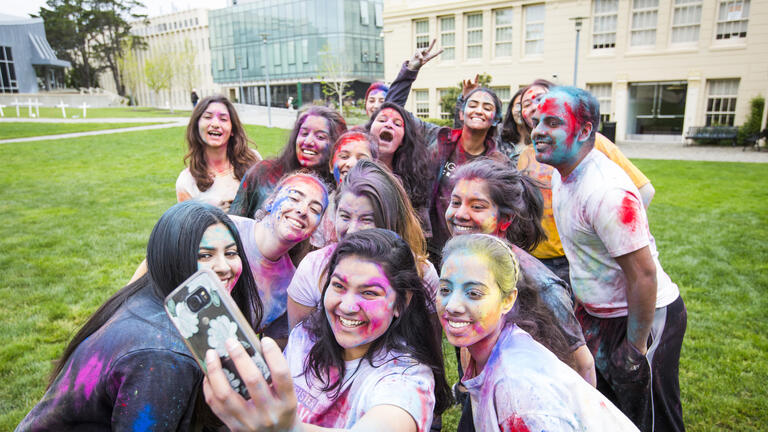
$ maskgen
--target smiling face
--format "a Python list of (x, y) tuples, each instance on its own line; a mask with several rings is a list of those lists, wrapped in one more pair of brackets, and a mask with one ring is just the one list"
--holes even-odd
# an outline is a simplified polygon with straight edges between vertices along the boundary
[(584, 141), (591, 131), (591, 125), (585, 136), (585, 130), (578, 122), (573, 110), (574, 103), (573, 98), (566, 94), (558, 92), (543, 96), (532, 118), (534, 128), (531, 134), (537, 161), (557, 167), (570, 164), (577, 160)]
[(499, 221), (500, 213), (498, 207), (491, 198), (485, 180), (479, 179), (461, 179), (456, 184), (453, 189), (449, 206), (446, 211), (445, 218), (452, 236), (465, 234), (480, 233), (495, 235), (501, 235), (500, 225), (504, 223)]
[(350, 139), (340, 143), (336, 146), (335, 153), (332, 158), (331, 163), (331, 170), (337, 184), (341, 184), (349, 171), (354, 167), (358, 160), (365, 159), (372, 159), (369, 143), (363, 139)]
[(324, 296), (324, 311), (337, 342), (344, 350), (343, 357), (345, 361), (356, 359), (366, 354), (371, 344), (386, 332), (394, 318), (398, 316), (394, 306), (397, 296), (381, 266), (375, 262), (352, 255), (341, 258), (334, 269)]
[(227, 108), (224, 104), (218, 102), (214, 102), (209, 104), (198, 121), (198, 132), (203, 141), (210, 147), (217, 147), (226, 146), (231, 135), (232, 125), (229, 112)]
[(371, 228), (376, 228), (374, 214), (374, 208), (369, 198), (365, 196), (359, 196), (347, 191), (340, 197), (335, 218), (335, 228), (338, 240), (341, 240), (348, 234)]
[(385, 108), (379, 112), (370, 128), (370, 133), (379, 138), (379, 147), (380, 159), (385, 160), (391, 160), (394, 154), (400, 146), (405, 135), (403, 118), (397, 110), (390, 108)]
[(313, 168), (322, 162), (324, 153), (329, 145), (329, 127), (328, 122), (324, 117), (312, 115), (309, 115), (302, 124), (296, 139), (296, 153), (299, 164), (303, 167)]
[(207, 228), (201, 239), (198, 252), (198, 270), (205, 269), (210, 269), (216, 273), (224, 286), (230, 293), (234, 287), (242, 272), (242, 263), (234, 237), (227, 227), (221, 223), (217, 223)]
[(511, 309), (516, 297), (516, 289), (504, 299), (486, 257), (459, 251), (447, 256), (441, 270), (440, 285), (436, 296), (437, 312), (448, 341), (454, 346), (469, 347), (471, 351), (481, 348), (490, 352), (497, 339), (503, 325), (502, 316)]
[(312, 234), (319, 224), (323, 213), (328, 203), (328, 199), (324, 189), (315, 179), (307, 176), (297, 175), (285, 181), (276, 194), (273, 201), (266, 206), (267, 211), (269, 212), (276, 236), (282, 241), (293, 244), (298, 243), (306, 239)]
[(523, 96), (521, 100), (522, 118), (531, 130), (534, 126), (532, 123), (532, 116), (536, 108), (537, 103), (540, 96), (548, 92), (547, 88), (540, 86), (533, 86), (523, 93)]
[(370, 117), (384, 102), (386, 97), (386, 93), (382, 90), (374, 90), (369, 93), (367, 98), (365, 107), (367, 116)]
[(489, 94), (483, 91), (478, 91), (471, 94), (466, 102), (463, 112), (463, 121), (465, 127), (476, 130), (488, 130), (494, 123), (496, 112), (496, 108), (493, 97)]
[(517, 95), (512, 102), (512, 113), (513, 119), (518, 128), (520, 128), (523, 126), (524, 122), (522, 115), (522, 106), (521, 102), (522, 98), (522, 95)]

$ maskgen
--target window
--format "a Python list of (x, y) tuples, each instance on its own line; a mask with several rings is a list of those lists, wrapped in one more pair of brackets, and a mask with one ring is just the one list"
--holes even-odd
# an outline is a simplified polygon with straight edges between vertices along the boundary
[(466, 29), (466, 59), (482, 58), (483, 28), (483, 18), (482, 13), (475, 13), (465, 15)]
[(302, 59), (303, 63), (308, 63), (309, 61), (309, 43), (308, 39), (302, 39), (301, 44), (302, 42)]
[(512, 42), (513, 30), (512, 26), (513, 22), (513, 10), (511, 7), (506, 9), (499, 9), (494, 11), (495, 23), (495, 57), (512, 57)]
[(525, 6), (525, 55), (535, 55), (543, 53), (544, 23), (545, 13), (545, 8), (544, 4)]
[(701, 0), (675, 0), (672, 24), (671, 42), (676, 43), (697, 42), (699, 38), (699, 29), (700, 25), (702, 4)]
[(749, 0), (721, 0), (719, 6), (717, 24), (717, 28), (716, 39), (720, 40), (724, 39), (745, 38), (747, 34), (747, 28), (750, 4)]
[(18, 83), (16, 78), (14, 61), (13, 60), (12, 51), (11, 47), (0, 46), (0, 93), (18, 93)]
[(440, 46), (444, 51), (442, 55), (438, 58), (444, 60), (455, 60), (455, 18), (451, 16), (449, 17), (442, 17), (438, 19), (440, 31)]
[(706, 110), (706, 126), (712, 126), (721, 125), (734, 126), (739, 79), (722, 79), (720, 80), (708, 80), (708, 94)]
[(287, 44), (287, 58), (288, 64), (294, 64), (296, 63), (295, 56), (295, 41), (288, 41)]
[(630, 42), (630, 46), (647, 46), (656, 44), (655, 43), (658, 9), (658, 0), (633, 0), (632, 7), (632, 20)]
[(616, 40), (617, 17), (618, 5), (618, 0), (595, 0), (593, 3), (593, 35), (592, 48), (596, 50), (601, 49), (606, 49), (615, 48)]
[(275, 66), (279, 66), (282, 62), (281, 57), (282, 52), (280, 43), (273, 43), (272, 46), (271, 61), (271, 65)]
[(442, 99), (452, 91), (452, 89), (445, 88), (437, 90), (438, 98), (438, 108), (440, 115), (440, 119), (453, 119), (454, 117), (452, 110), (454, 106), (455, 102), (455, 98), (452, 98), (449, 111), (445, 111), (443, 106)]
[(600, 108), (600, 122), (602, 123), (610, 121), (611, 109), (611, 96), (612, 86), (610, 83), (600, 84), (587, 84), (587, 90), (598, 100)]
[(415, 26), (416, 44), (416, 49), (423, 49), (428, 48), (430, 43), (429, 36), (429, 24), (428, 20), (421, 20), (413, 22)]
[(505, 114), (511, 98), (511, 93), (509, 87), (490, 87), (496, 94), (500, 100), (502, 104), (501, 116), (503, 117)]
[(369, 24), (369, 20), (368, 1), (366, 0), (361, 0), (360, 3), (360, 16), (361, 24), (363, 25), (367, 25)]
[(416, 104), (416, 113), (417, 117), (421, 118), (425, 118), (429, 117), (429, 105), (428, 90), (414, 90), (414, 96)]
[(375, 18), (375, 23), (376, 27), (383, 27), (383, 5), (379, 3), (374, 4)]

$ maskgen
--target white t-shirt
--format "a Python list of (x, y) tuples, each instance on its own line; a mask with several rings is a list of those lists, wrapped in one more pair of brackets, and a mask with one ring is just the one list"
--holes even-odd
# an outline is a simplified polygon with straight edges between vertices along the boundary
[[(290, 298), (302, 305), (310, 307), (319, 307), (323, 288), (322, 273), (327, 265), (338, 243), (333, 243), (321, 249), (308, 253), (299, 264), (287, 290)], [(428, 306), (430, 310), (434, 310), (433, 300), (439, 285), (439, 278), (433, 265), (427, 261), (422, 267), (423, 279), (429, 295)]]
[(513, 324), (507, 324), (503, 329), (484, 368), (478, 375), (470, 377), (476, 365), (471, 360), (461, 381), (469, 392), (472, 404), (474, 426), (477, 431), (564, 431), (617, 432), (638, 430), (630, 420), (603, 395), (527, 333)]
[(291, 333), (285, 351), (293, 379), (298, 404), (297, 415), (301, 422), (329, 428), (351, 428), (368, 412), (374, 407), (380, 405), (392, 405), (403, 409), (415, 420), (418, 432), (427, 432), (432, 422), (434, 403), (434, 380), (432, 372), (429, 368), (398, 352), (378, 352), (373, 359), (373, 366), (367, 360), (361, 359), (345, 362), (345, 373), (342, 379), (343, 383), (337, 395), (320, 390), (322, 384), (310, 373), (304, 374), (304, 367), (314, 342), (303, 325), (297, 325)]
[(216, 175), (213, 183), (209, 189), (203, 192), (198, 189), (196, 182), (189, 169), (185, 168), (178, 177), (176, 183), (176, 188), (177, 198), (181, 198), (185, 195), (189, 196), (191, 199), (204, 202), (218, 207), (222, 201), (233, 201), (240, 183), (235, 177), (233, 168), (227, 171)]
[(625, 172), (617, 165), (597, 150), (592, 150), (564, 181), (555, 170), (552, 179), (554, 217), (570, 267), (571, 284), (575, 295), (591, 315), (602, 318), (611, 318), (627, 315), (626, 278), (615, 258), (648, 246), (656, 267), (657, 286), (656, 307), (665, 307), (679, 297), (679, 289), (664, 271), (660, 264), (654, 238), (650, 232), (646, 213), (639, 192)]
[[(287, 253), (275, 262), (264, 257), (259, 250), (255, 242), (254, 226), (259, 222), (252, 219), (233, 215), (229, 215), (235, 224), (239, 232), (246, 257), (255, 281), (257, 285), (260, 298), (263, 305), (263, 315), (260, 328), (256, 331), (261, 331), (287, 312), (287, 289), (296, 269)], [(287, 337), (287, 323), (283, 335), (270, 334), (275, 337)]]

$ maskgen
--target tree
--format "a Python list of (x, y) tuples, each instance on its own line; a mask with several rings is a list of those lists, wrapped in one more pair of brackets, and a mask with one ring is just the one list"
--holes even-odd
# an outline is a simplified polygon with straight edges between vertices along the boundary
[(189, 38), (185, 38), (181, 50), (176, 51), (174, 66), (174, 76), (179, 84), (187, 93), (191, 93), (192, 90), (200, 80), (198, 69), (194, 61), (197, 52), (192, 42)]
[(134, 13), (133, 9), (143, 7), (143, 4), (135, 0), (91, 0), (98, 31), (95, 36), (94, 50), (96, 57), (112, 75), (118, 94), (125, 97), (125, 87), (119, 67), (119, 58), (123, 51), (123, 47), (126, 43), (132, 48), (139, 48), (145, 45), (141, 38), (131, 34), (131, 26), (125, 19), (130, 18), (135, 20), (146, 18), (146, 15)]
[(338, 97), (338, 103), (339, 111), (343, 113), (343, 101), (345, 97), (350, 97), (355, 93), (349, 89), (349, 84), (352, 80), (350, 66), (347, 62), (344, 62), (343, 56), (334, 55), (331, 51), (330, 47), (326, 44), (320, 52), (320, 79), (323, 86), (323, 91), (324, 95), (332, 97), (334, 96)]
[(149, 55), (150, 56), (145, 60), (144, 71), (146, 82), (148, 87), (158, 94), (163, 90), (168, 90), (169, 97), (168, 101), (171, 112), (173, 112), (173, 108), (170, 100), (173, 71), (173, 59), (170, 51), (164, 47)]
[(136, 49), (131, 48), (128, 43), (124, 45), (121, 55), (118, 58), (118, 64), (125, 87), (129, 93), (131, 102), (134, 107), (137, 105), (137, 97), (138, 89), (144, 78), (144, 72), (140, 66), (139, 60), (137, 56)]

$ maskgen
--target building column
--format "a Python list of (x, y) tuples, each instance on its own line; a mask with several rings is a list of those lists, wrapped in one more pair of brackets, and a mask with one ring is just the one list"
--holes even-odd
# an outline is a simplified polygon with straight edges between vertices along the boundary
[(626, 75), (619, 76), (614, 85), (614, 120), (616, 123), (616, 142), (622, 141), (626, 141), (628, 118), (627, 120), (628, 110), (628, 81)]
[(688, 73), (687, 82), (686, 102), (683, 127), (683, 132), (681, 136), (681, 140), (684, 144), (686, 140), (684, 137), (688, 128), (697, 123), (697, 118), (699, 103), (699, 97), (701, 93), (702, 81), (701, 73), (698, 71), (692, 71)]

